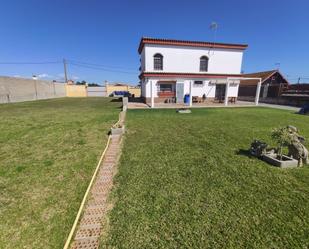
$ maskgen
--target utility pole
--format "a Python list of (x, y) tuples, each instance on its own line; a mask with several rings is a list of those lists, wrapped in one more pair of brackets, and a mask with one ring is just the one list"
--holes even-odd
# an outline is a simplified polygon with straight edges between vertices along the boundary
[(64, 71), (64, 79), (66, 84), (68, 81), (67, 74), (67, 70), (66, 61), (67, 60), (63, 59)]
[(298, 78), (298, 84), (297, 82), (298, 86), (298, 91), (300, 91), (300, 83), (301, 77)]

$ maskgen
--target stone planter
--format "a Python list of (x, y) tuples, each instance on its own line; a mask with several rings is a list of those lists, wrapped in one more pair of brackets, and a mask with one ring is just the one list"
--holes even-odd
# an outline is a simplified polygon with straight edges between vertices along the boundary
[(285, 155), (282, 156), (282, 160), (280, 160), (280, 157), (276, 154), (266, 154), (262, 156), (262, 159), (272, 165), (283, 168), (293, 168), (298, 166), (298, 161), (292, 158)]
[(125, 126), (121, 126), (123, 127), (119, 127), (113, 128), (112, 126), (111, 131), (111, 135), (116, 135), (123, 134), (125, 130)]

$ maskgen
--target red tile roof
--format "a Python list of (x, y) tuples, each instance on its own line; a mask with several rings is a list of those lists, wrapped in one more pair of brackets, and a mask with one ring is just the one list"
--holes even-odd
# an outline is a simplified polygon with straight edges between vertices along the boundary
[(156, 77), (173, 78), (177, 77), (190, 78), (219, 78), (236, 77), (240, 77), (243, 75), (239, 74), (222, 74), (204, 73), (182, 73), (164, 72), (144, 72), (140, 74), (139, 78), (152, 77)]
[[(282, 77), (288, 84), (288, 80), (286, 80), (284, 76), (281, 74), (279, 70), (269, 70), (271, 71), (255, 72), (257, 73), (242, 74), (242, 77), (255, 78), (261, 78), (262, 80), (262, 84), (276, 73), (279, 73)], [(243, 85), (257, 85), (258, 81), (259, 80), (241, 80), (240, 84)]]
[(138, 50), (139, 53), (141, 53), (143, 48), (145, 44), (155, 44), (164, 45), (181, 46), (198, 47), (219, 48), (227, 49), (244, 50), (249, 46), (245, 44), (240, 44), (220, 43), (215, 42), (195, 41), (177, 40), (169, 39), (165, 39), (151, 38), (143, 37), (140, 42)]

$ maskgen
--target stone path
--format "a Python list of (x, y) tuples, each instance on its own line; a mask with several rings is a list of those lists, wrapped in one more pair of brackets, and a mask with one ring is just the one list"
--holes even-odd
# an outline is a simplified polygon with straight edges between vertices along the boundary
[(103, 228), (102, 226), (102, 222), (107, 210), (107, 198), (113, 184), (113, 177), (116, 172), (116, 167), (120, 154), (121, 149), (122, 135), (112, 135), (111, 140), (99, 170), (97, 176), (91, 189), (89, 199), (84, 209), (84, 212), (81, 219), (74, 238), (71, 248), (74, 249), (97, 249), (99, 246), (100, 236)]

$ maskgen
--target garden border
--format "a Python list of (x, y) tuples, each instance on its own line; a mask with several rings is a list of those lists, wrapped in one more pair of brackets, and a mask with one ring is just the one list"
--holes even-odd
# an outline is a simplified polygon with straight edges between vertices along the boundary
[[(91, 188), (92, 189), (94, 181), (95, 181), (98, 174), (98, 172), (101, 167), (103, 163), (103, 159), (105, 158), (105, 155), (110, 146), (112, 138), (120, 135), (119, 144), (121, 144), (121, 137), (125, 130), (124, 123), (126, 115), (127, 105), (127, 101), (126, 103), (125, 98), (123, 98), (123, 105), (122, 110), (119, 114), (118, 121), (111, 127), (111, 131), (109, 135), (108, 134), (108, 139), (105, 148), (102, 153), (98, 163), (86, 191), (82, 200), (81, 204), (74, 222), (63, 249), (68, 249), (71, 244), (74, 233), (75, 234), (77, 226), (78, 225), (81, 218), (82, 213), (85, 207), (86, 202), (88, 199)], [(119, 134), (113, 134), (112, 131), (114, 127), (119, 126), (120, 124), (121, 127), (123, 132)], [(119, 153), (118, 157), (118, 159), (120, 155)]]

